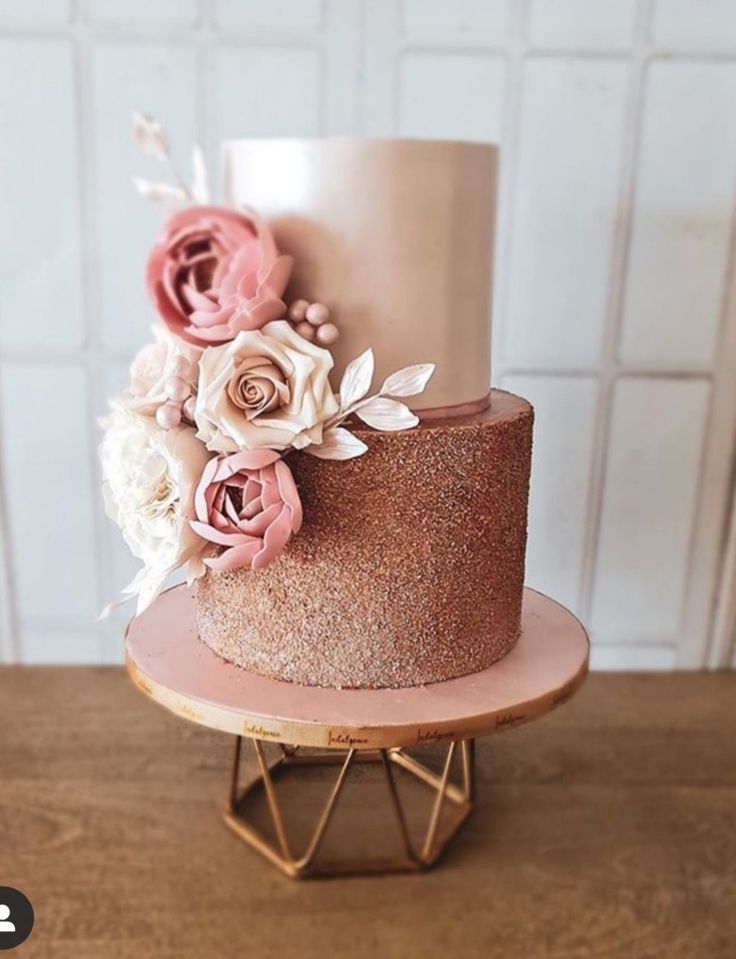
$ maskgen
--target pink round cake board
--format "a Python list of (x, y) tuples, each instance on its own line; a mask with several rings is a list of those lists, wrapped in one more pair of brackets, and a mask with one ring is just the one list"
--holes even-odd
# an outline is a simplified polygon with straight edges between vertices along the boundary
[(193, 597), (188, 587), (180, 586), (163, 593), (147, 611), (132, 620), (127, 632), (127, 668), (132, 680), (143, 692), (178, 715), (198, 723), (235, 734), (296, 745), (337, 748), (351, 746), (361, 749), (404, 747), (443, 740), (459, 740), (506, 729), (535, 718), (569, 698), (581, 684), (587, 671), (589, 646), (585, 629), (569, 610), (540, 593), (525, 589), (520, 639), (512, 651), (488, 669), (461, 678), (425, 686), (396, 689), (332, 689), (299, 686), (248, 672), (221, 659), (198, 638)]

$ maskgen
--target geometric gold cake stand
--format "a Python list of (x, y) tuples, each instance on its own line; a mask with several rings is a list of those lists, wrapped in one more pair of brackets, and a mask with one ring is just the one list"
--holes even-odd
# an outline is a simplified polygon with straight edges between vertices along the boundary
[[(127, 670), (134, 684), (149, 697), (182, 718), (235, 735), (235, 749), (224, 814), (225, 822), (240, 838), (292, 878), (420, 871), (434, 866), (474, 807), (474, 741), (477, 736), (500, 732), (537, 718), (572, 697), (587, 673), (589, 646), (585, 630), (571, 612), (539, 592), (525, 589), (520, 640), (506, 657), (482, 672), (440, 683), (403, 689), (338, 690), (299, 686), (260, 676), (223, 661), (198, 638), (191, 591), (182, 585), (164, 593), (140, 616), (133, 619), (126, 634)], [(297, 822), (307, 807), (299, 798), (315, 788), (315, 769), (333, 768), (329, 789), (319, 782), (321, 809), (314, 822)], [(353, 815), (346, 831), (341, 839), (337, 824), (343, 806)], [(382, 853), (377, 847), (394, 834), (397, 848)], [(349, 853), (346, 848), (354, 837), (364, 837), (363, 848)], [(353, 803), (345, 799), (352, 782)]]

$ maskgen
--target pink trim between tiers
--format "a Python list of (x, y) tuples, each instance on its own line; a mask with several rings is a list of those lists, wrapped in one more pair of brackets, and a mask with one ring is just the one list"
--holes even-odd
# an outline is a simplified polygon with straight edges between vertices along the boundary
[(418, 409), (414, 411), (421, 421), (467, 416), (482, 412), (490, 407), (491, 403), (491, 396), (490, 391), (485, 396), (479, 399), (465, 403), (424, 409)]

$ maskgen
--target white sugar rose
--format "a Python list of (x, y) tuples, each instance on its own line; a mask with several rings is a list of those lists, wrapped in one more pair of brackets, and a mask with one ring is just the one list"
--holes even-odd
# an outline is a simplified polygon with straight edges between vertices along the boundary
[(200, 359), (198, 391), (194, 415), (199, 437), (210, 450), (225, 453), (264, 448), (283, 450), (291, 447), (299, 449), (322, 442), (323, 423), (339, 409), (328, 380), (333, 364), (332, 354), (301, 337), (287, 321), (272, 321), (258, 330), (241, 332), (229, 343), (205, 350)]
[(189, 520), (195, 518), (194, 493), (209, 455), (190, 426), (166, 430), (159, 428), (153, 419), (123, 408), (116, 408), (103, 424), (106, 429), (100, 449), (103, 479), (103, 497), (108, 515), (121, 528), (124, 538), (132, 553), (143, 562), (143, 568), (124, 593), (138, 596), (138, 613), (146, 608), (159, 593), (168, 574), (188, 562), (191, 579), (205, 571), (201, 559), (210, 547), (192, 531)]

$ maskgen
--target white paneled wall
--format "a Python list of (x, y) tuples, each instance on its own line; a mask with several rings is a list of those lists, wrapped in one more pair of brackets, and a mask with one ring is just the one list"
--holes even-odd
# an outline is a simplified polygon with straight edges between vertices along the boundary
[(508, 292), (500, 342), (504, 363), (524, 367), (593, 369), (598, 364), (603, 340), (621, 172), (621, 146), (625, 128), (627, 71), (625, 62), (606, 59), (537, 58), (525, 63), (519, 105), (518, 151), (512, 171), (512, 211), (507, 230), (510, 235), (510, 261), (507, 267)]
[(141, 158), (130, 140), (130, 113), (139, 108), (164, 119), (182, 167), (195, 140), (204, 143), (216, 179), (217, 143), (226, 136), (335, 134), (461, 138), (502, 142), (503, 156), (494, 328), (495, 382), (528, 396), (538, 407), (527, 580), (572, 606), (592, 628), (595, 663), (601, 667), (666, 668), (731, 663), (735, 620), (736, 522), (730, 518), (736, 419), (736, 272), (733, 268), (736, 171), (736, 2), (724, 0), (0, 0), (0, 243), (0, 661), (119, 661), (123, 616), (100, 627), (95, 613), (131, 575), (134, 566), (102, 511), (97, 491), (95, 417), (124, 381), (127, 361), (147, 336), (152, 317), (142, 283), (143, 263), (158, 226), (158, 214), (132, 194), (131, 174), (154, 175), (155, 163)]
[[(0, 175), (3, 186), (3, 214), (0, 218), (0, 242), (3, 251), (2, 278), (0, 285), (0, 329), (2, 350), (78, 351), (84, 341), (84, 317), (81, 274), (80, 195), (77, 153), (78, 110), (74, 89), (74, 50), (66, 38), (35, 40), (18, 37), (0, 37), (0, 72), (3, 149), (0, 153)], [(22, 318), (30, 316), (45, 317), (44, 322), (28, 323)]]

